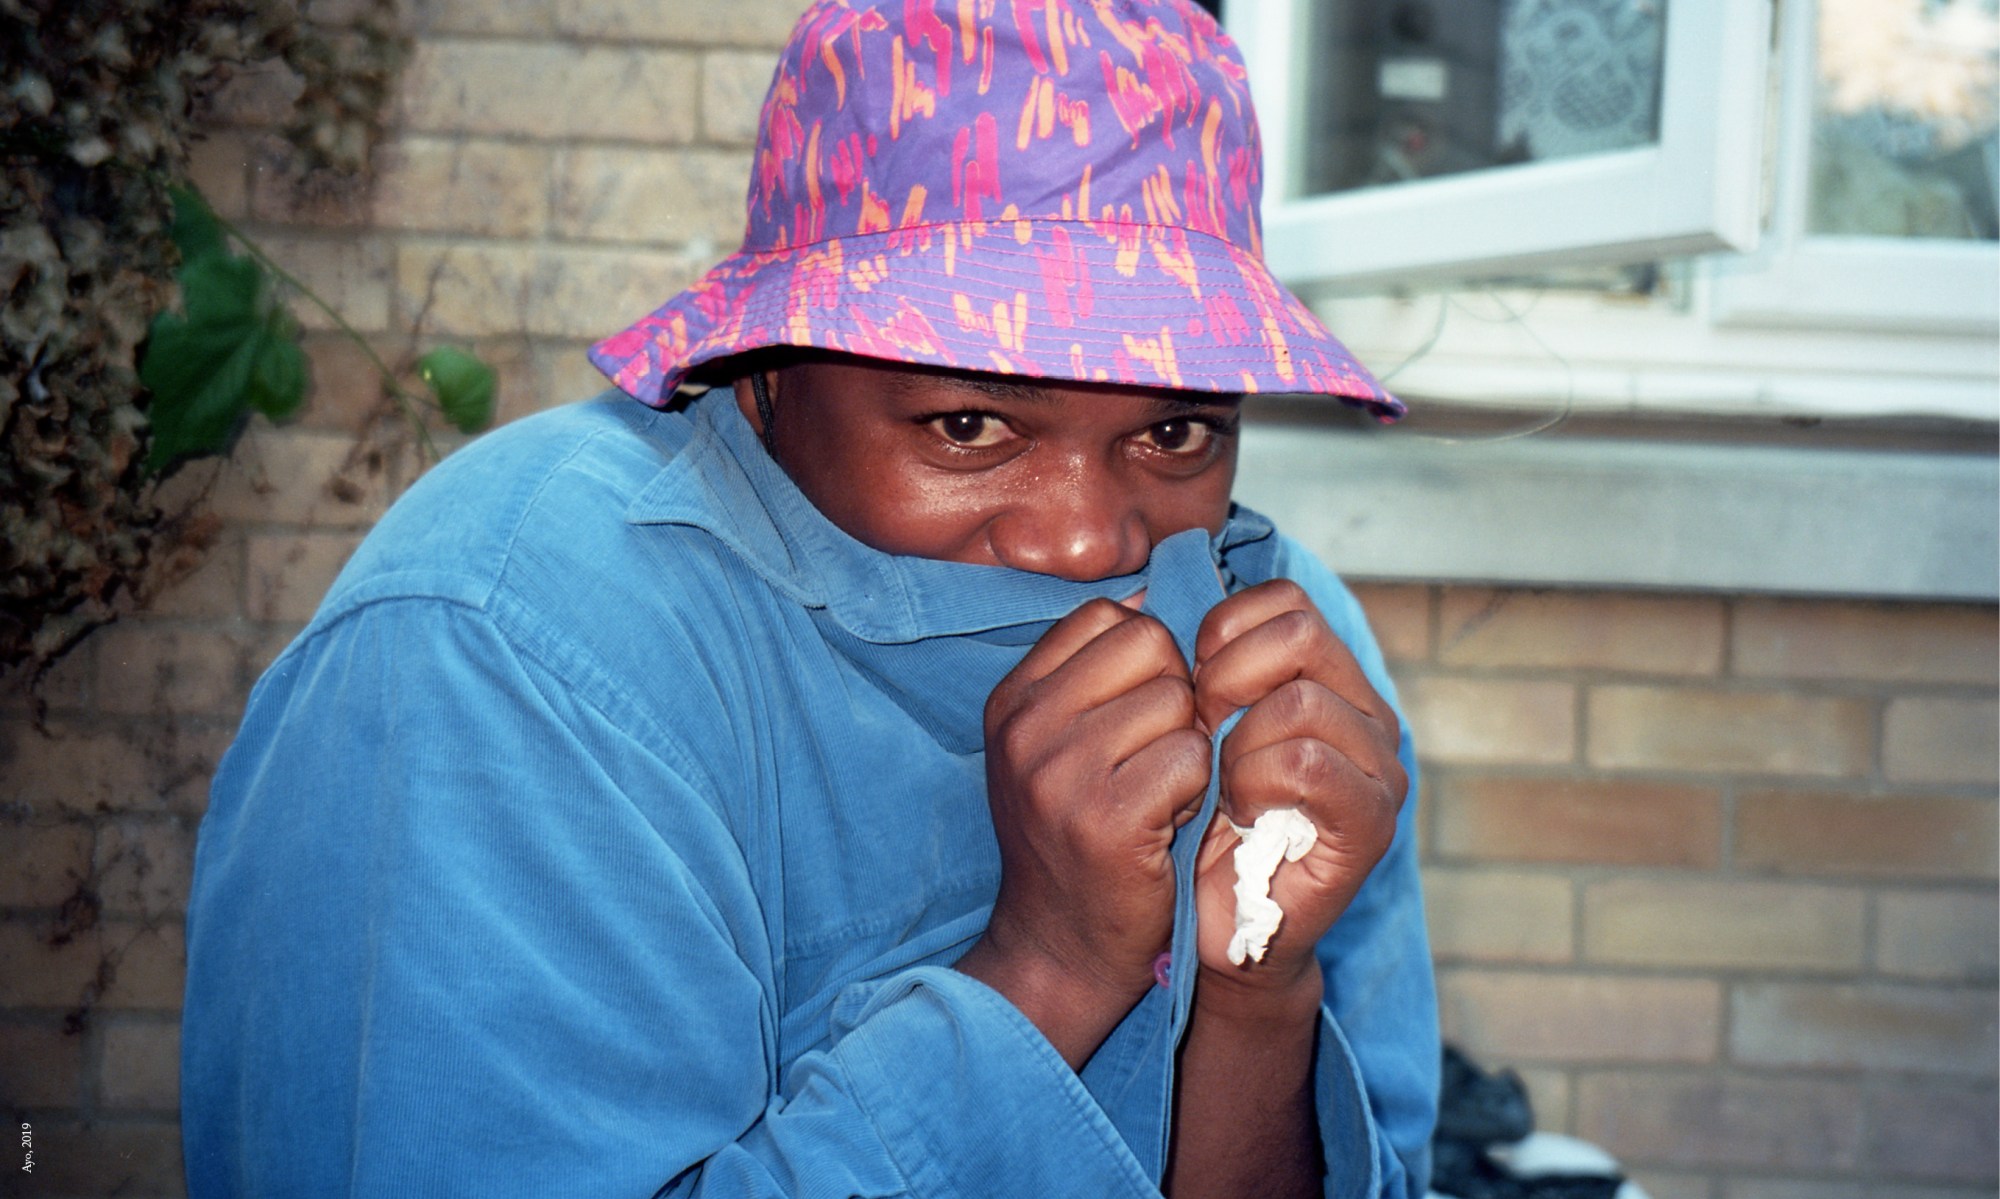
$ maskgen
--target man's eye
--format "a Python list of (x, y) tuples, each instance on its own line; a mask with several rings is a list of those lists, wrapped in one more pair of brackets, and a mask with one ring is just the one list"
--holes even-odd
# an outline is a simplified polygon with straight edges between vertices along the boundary
[(1154, 447), (1174, 454), (1196, 454), (1206, 449), (1215, 432), (1212, 426), (1204, 422), (1185, 418), (1178, 418), (1151, 425), (1143, 435)]
[(971, 448), (983, 448), (1001, 444), (1007, 437), (1009, 432), (1004, 423), (988, 414), (973, 412), (956, 412), (933, 418), (931, 425), (947, 440), (959, 446)]

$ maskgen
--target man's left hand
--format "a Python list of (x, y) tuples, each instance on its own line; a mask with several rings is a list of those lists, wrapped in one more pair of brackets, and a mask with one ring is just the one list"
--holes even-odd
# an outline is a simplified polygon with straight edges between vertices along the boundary
[[(1392, 707), (1379, 695), (1303, 589), (1289, 580), (1274, 580), (1235, 594), (1209, 611), (1197, 635), (1194, 687), (1197, 717), (1205, 731), (1216, 729), (1237, 708), (1248, 708), (1221, 748), (1222, 805), (1202, 844), (1196, 868), (1199, 955), (1209, 998), (1254, 1011), (1269, 1002), (1289, 1008), (1306, 992), (1320, 993), (1315, 945), (1347, 906), (1392, 842), (1409, 779), (1398, 758), (1401, 728)], [(1233, 851), (1239, 840), (1228, 821), (1248, 828), (1264, 810), (1297, 807), (1320, 834), (1304, 858), (1278, 866), (1270, 892), (1285, 914), (1261, 961), (1232, 966), (1226, 955), (1235, 916)]]

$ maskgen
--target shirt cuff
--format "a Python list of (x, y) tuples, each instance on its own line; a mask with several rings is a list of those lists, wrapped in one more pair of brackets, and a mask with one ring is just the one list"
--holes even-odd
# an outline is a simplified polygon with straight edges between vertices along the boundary
[(843, 1067), (857, 1101), (874, 1123), (898, 1168), (921, 1197), (992, 1193), (1156, 1196), (1160, 1193), (1086, 1087), (1040, 1031), (1003, 996), (970, 976), (945, 967), (920, 967), (845, 994), (835, 1013), (837, 1039), (830, 1053)]
[(1377, 1199), (1383, 1188), (1381, 1141), (1358, 1062), (1347, 1039), (1329, 1011), (1322, 1007), (1315, 1066), (1315, 1099), (1325, 1170), (1324, 1195), (1329, 1199)]

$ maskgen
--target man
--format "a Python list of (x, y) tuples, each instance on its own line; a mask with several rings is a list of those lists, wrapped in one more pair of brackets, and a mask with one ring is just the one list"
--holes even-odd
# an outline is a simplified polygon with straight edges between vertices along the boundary
[[(255, 694), (203, 825), (191, 911), (183, 1107), (193, 1194), (1118, 1195), (1420, 1195), (1437, 1082), (1435, 1018), (1406, 796), (1414, 762), (1358, 606), (1325, 567), (1229, 500), (1241, 392), (1286, 388), (1340, 396), (1392, 417), (1400, 411), (1256, 258), (1257, 148), (1239, 61), (1208, 17), (1178, 0), (965, 4), (819, 2), (782, 55), (762, 122), (744, 250), (594, 354), (626, 393), (517, 423), (446, 462), (391, 511)], [(1290, 809), (1313, 833), (1269, 883), (1283, 918), (1260, 952), (1232, 961), (1238, 829)], [(690, 377), (725, 385), (692, 402), (678, 394)]]

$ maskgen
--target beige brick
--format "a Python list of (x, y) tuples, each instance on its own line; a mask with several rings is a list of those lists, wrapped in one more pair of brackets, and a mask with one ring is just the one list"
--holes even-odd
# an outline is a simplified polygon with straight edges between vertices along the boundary
[(112, 919), (58, 936), (52, 922), (0, 921), (0, 1007), (174, 1011), (180, 1008), (185, 974), (184, 938), (180, 923), (170, 920), (140, 922)]
[(275, 134), (261, 135), (252, 142), (248, 201), (251, 218), (262, 223), (330, 229), (356, 229), (368, 223), (375, 170), (362, 174), (323, 169), (308, 169), (302, 155), (289, 141)]
[(1650, 1169), (1636, 1174), (1628, 1175), (1649, 1199), (1714, 1199), (1715, 1185), (1711, 1178), (1705, 1175), (1655, 1170)]
[(156, 617), (207, 620), (225, 620), (240, 616), (244, 562), (243, 544), (240, 537), (225, 534), (204, 550), (189, 549), (184, 562), (184, 573), (175, 574), (160, 590), (149, 596), (143, 607), (143, 612)]
[(84, 730), (51, 724), (46, 734), (22, 725), (0, 725), (0, 775), (7, 780), (9, 800), (37, 811), (95, 814), (106, 811), (146, 811), (176, 809), (197, 801), (228, 739), (226, 730), (181, 728), (170, 724), (159, 728), (115, 731)]
[(91, 826), (76, 820), (29, 819), (17, 817), (0, 822), (0, 907), (51, 908), (61, 904), (90, 873), (94, 839)]
[(1422, 759), (1443, 763), (1547, 764), (1571, 761), (1575, 754), (1576, 688), (1566, 683), (1475, 680), (1432, 676), (1412, 679), (1402, 686), (1403, 705)]
[(239, 220), (246, 218), (249, 210), (249, 190), (248, 179), (252, 154), (250, 147), (251, 137), (242, 133), (212, 132), (200, 136), (190, 144), (189, 171), (190, 181), (214, 211), (226, 219)]
[[(241, 524), (303, 524), (323, 528), (366, 528), (387, 509), (389, 485), (385, 476), (345, 470), (357, 444), (352, 436), (303, 430), (267, 430), (240, 445), (234, 457), (238, 468), (220, 478), (211, 498), (211, 509), (226, 520)], [(336, 477), (347, 480), (353, 486), (333, 487)]]
[(156, 780), (153, 789), (135, 805), (129, 797), (106, 810), (117, 812), (178, 812), (198, 818), (206, 808), (209, 789), (217, 766), (234, 739), (235, 727), (232, 721), (202, 721), (185, 728), (170, 719), (155, 727), (141, 725), (135, 732), (146, 744), (146, 752), (153, 765)]
[(1757, 1178), (1739, 1178), (1727, 1178), (1722, 1188), (1723, 1199), (1870, 1199), (1868, 1192), (1861, 1183), (1855, 1181)]
[(1896, 795), (1870, 796), (1771, 791), (1746, 793), (1739, 800), (1736, 815), (1735, 855), (1738, 866), (1790, 874), (1831, 874), (1887, 877), (1994, 878), (2000, 841), (1993, 801)]
[(163, 1117), (156, 1122), (105, 1121), (87, 1125), (50, 1121), (36, 1123), (36, 1168), (34, 1195), (75, 1199), (90, 1196), (166, 1197), (184, 1194), (183, 1170), (178, 1123)]
[(1444, 971), (1440, 976), (1440, 1011), (1445, 1037), (1463, 1044), (1478, 1060), (1502, 1062), (1703, 1062), (1713, 1060), (1720, 1044), (1721, 989), (1712, 981), (1692, 979), (1636, 978), (1501, 972)]
[[(397, 255), (398, 309), (416, 319), (429, 334), (441, 337), (477, 337), (486, 335), (544, 331), (535, 328), (531, 296), (537, 268), (536, 252), (523, 245), (462, 245), (405, 244)], [(602, 332), (613, 332), (618, 326), (605, 326)], [(643, 314), (643, 310), (630, 314), (627, 321)]]
[(680, 255), (632, 250), (571, 248), (548, 251), (538, 265), (531, 296), (534, 332), (578, 338), (599, 338), (620, 330), (693, 282), (700, 272), (694, 263)]
[(1790, 1079), (1740, 1078), (1707, 1074), (1611, 1074), (1583, 1076), (1578, 1087), (1578, 1135), (1602, 1145), (1627, 1165), (1645, 1166), (1791, 1168), (1828, 1172), (1852, 1167), (1858, 1159), (1862, 1136), (1862, 1103), (1859, 1085)]
[(549, 34), (555, 31), (554, 11), (557, 0), (405, 0), (404, 6), (411, 27), (423, 36), (451, 33), (487, 34)]
[(1990, 1184), (1995, 1180), (2000, 1147), (1996, 1145), (1996, 1128), (2000, 1128), (2000, 1113), (1993, 1087), (1898, 1087), (1877, 1089), (1868, 1094), (1868, 1130), (1863, 1162), (1877, 1172), (1902, 1177)]
[(701, 61), (701, 131), (705, 140), (725, 144), (751, 145), (756, 139), (762, 107), (773, 78), (775, 65), (773, 56), (767, 52), (714, 51), (703, 55)]
[(1721, 600), (1449, 587), (1441, 599), (1438, 661), (1451, 666), (1511, 667), (1712, 676), (1721, 668), (1725, 611)]
[[(260, 244), (273, 259), (312, 290), (360, 333), (379, 333), (389, 328), (390, 261), (386, 246), (375, 238), (350, 235), (326, 240), (284, 236), (260, 237)], [(334, 329), (334, 321), (316, 306), (299, 298), (290, 307), (303, 328), (317, 330)]]
[(1824, 776), (1865, 775), (1872, 760), (1873, 721), (1871, 705), (1865, 700), (1768, 692), (1740, 692), (1690, 688), (1607, 686), (1590, 688), (1587, 699), (1586, 759), (1592, 766), (1608, 769), (1655, 769)]
[[(404, 70), (402, 125), (411, 132), (523, 136), (550, 140), (610, 139), (659, 144), (686, 144), (694, 137), (698, 100), (698, 60), (690, 53), (617, 47), (577, 47), (521, 42), (421, 42)], [(678, 7), (649, 4), (650, 11), (662, 12)]]
[(538, 345), (533, 349), (539, 384), (539, 404), (543, 407), (589, 398), (611, 387), (611, 383), (586, 356), (586, 344)]
[(1883, 973), (1917, 978), (1991, 983), (2000, 971), (2000, 900), (1992, 889), (1971, 892), (1891, 891), (1878, 895), (1875, 942), (1875, 965)]
[(541, 235), (548, 223), (551, 153), (544, 147), (475, 140), (449, 140), (411, 136), (386, 149), (374, 197), (374, 219), (377, 226), (426, 232), (472, 234), (497, 237), (531, 237)]
[(1534, 1127), (1540, 1131), (1566, 1134), (1571, 1131), (1572, 1085), (1569, 1073), (1563, 1069), (1544, 1067), (1528, 1067), (1514, 1069), (1527, 1090), (1534, 1119)]
[(246, 608), (254, 619), (293, 622), (308, 620), (360, 540), (355, 534), (309, 532), (294, 535), (262, 534), (249, 537)]
[(1583, 946), (1587, 959), (1612, 964), (1682, 967), (1813, 970), (1857, 969), (1866, 957), (1866, 902), (1862, 890), (1799, 884), (1677, 880), (1620, 879), (1587, 885), (1583, 900)]
[(1901, 782), (1992, 784), (2000, 780), (2000, 702), (1985, 700), (1910, 697), (1891, 700), (1885, 715), (1884, 744), (1884, 773), (1889, 780)]
[(1436, 851), (1445, 857), (1583, 864), (1712, 867), (1720, 860), (1722, 809), (1720, 792), (1713, 788), (1597, 779), (1528, 778), (1456, 775), (1440, 783), (1434, 811)]
[(1381, 584), (1356, 584), (1351, 588), (1362, 605), (1370, 626), (1387, 661), (1391, 663), (1424, 661), (1430, 657), (1430, 638), (1432, 590), (1425, 586)]
[[(293, 427), (318, 430), (335, 430), (352, 437), (381, 415), (383, 396), (381, 373), (365, 348), (341, 332), (310, 333), (302, 340), (310, 365), (310, 381), (306, 405)], [(388, 362), (403, 353), (403, 347), (390, 347), (385, 341), (374, 349)]]
[(555, 175), (554, 229), (562, 236), (589, 240), (651, 244), (693, 244), (703, 254), (740, 244), (745, 224), (744, 196), (751, 166), (749, 154), (732, 150), (694, 150), (664, 151), (639, 148), (577, 148), (563, 153)]
[(16, 918), (0, 920), (0, 1007), (41, 1008), (69, 1008), (80, 1002), (96, 978), (101, 958), (100, 934), (94, 929), (72, 935), (55, 945), (49, 921), (28, 921)]
[(1747, 598), (1737, 601), (1732, 637), (1734, 672), (1753, 677), (1902, 681), (1995, 685), (2000, 653), (2000, 621), (1991, 607), (1962, 605), (1840, 603)]
[(91, 690), (95, 675), (94, 640), (87, 637), (50, 666), (38, 680), (31, 669), (0, 671), (0, 719), (32, 719), (38, 710), (45, 715), (68, 716), (83, 712), (91, 706)]
[(240, 713), (248, 682), (242, 672), (242, 636), (155, 623), (120, 624), (99, 635), (97, 687), (101, 709), (112, 713), (138, 714), (170, 711), (182, 715)]
[(657, 41), (706, 45), (782, 46), (808, 0), (736, 0), (728, 4), (659, 4), (644, 0), (577, 0), (557, 6), (557, 21), (561, 33), (633, 41)]
[(82, 1067), (82, 1037), (66, 1033), (58, 1021), (46, 1020), (35, 1023), (0, 1023), (0, 1105), (12, 1110), (23, 1108), (68, 1108), (78, 1104)]
[(1574, 954), (1571, 886), (1565, 878), (1534, 873), (1431, 868), (1424, 875), (1425, 901), (1433, 955), (1441, 960), (1558, 963), (1570, 961)]
[(152, 916), (184, 912), (190, 886), (195, 840), (195, 821), (171, 815), (152, 819), (115, 821), (102, 827), (98, 852), (99, 879), (97, 889), (107, 913)]
[(2000, 1045), (1996, 1040), (1995, 996), (1992, 991), (1889, 985), (1761, 983), (1739, 985), (1732, 995), (1730, 1048), (1734, 1060), (1756, 1065), (1836, 1069), (1911, 1070), (1993, 1077)]
[(178, 1063), (180, 1038), (177, 1025), (170, 1022), (124, 1020), (104, 1028), (99, 1093), (101, 1101), (112, 1108), (171, 1111), (178, 1108)]
[(184, 994), (186, 960), (184, 930), (179, 922), (163, 920), (141, 923), (113, 920), (105, 923), (100, 940), (112, 970), (98, 1003), (106, 1011), (123, 1010), (179, 1011)]

